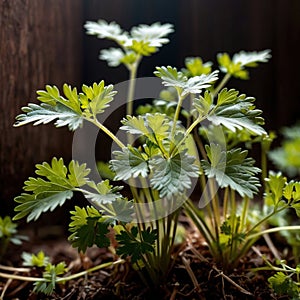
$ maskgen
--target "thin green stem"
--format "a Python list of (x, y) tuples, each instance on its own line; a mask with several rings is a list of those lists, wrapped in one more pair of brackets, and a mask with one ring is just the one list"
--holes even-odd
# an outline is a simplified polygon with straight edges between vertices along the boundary
[(177, 90), (178, 97), (178, 101), (176, 109), (173, 120), (173, 124), (171, 132), (171, 136), (174, 137), (176, 129), (177, 121), (178, 121), (181, 108), (183, 100), (184, 100), (184, 97), (182, 97), (179, 90)]
[(261, 225), (274, 215), (284, 210), (289, 206), (287, 205), (284, 206), (279, 209), (277, 209), (275, 208), (272, 213), (271, 213), (262, 219), (257, 223), (249, 230), (247, 234), (249, 235), (250, 234), (258, 227)]
[(219, 85), (216, 88), (213, 92), (213, 96), (214, 98), (223, 87), (224, 87), (231, 77), (231, 74), (227, 73), (223, 78)]
[(246, 225), (246, 221), (248, 212), (249, 204), (249, 200), (250, 200), (248, 196), (245, 196), (244, 199), (243, 207), (242, 211), (241, 224), (242, 231), (244, 227)]
[(247, 239), (254, 239), (263, 235), (263, 234), (272, 233), (284, 230), (300, 230), (300, 225), (295, 225), (293, 226), (283, 226), (272, 228), (267, 229), (253, 234), (252, 235), (248, 235)]
[(129, 80), (129, 86), (127, 95), (127, 99), (126, 114), (128, 115), (132, 115), (133, 113), (133, 102), (135, 87), (137, 71), (139, 63), (141, 59), (141, 58), (142, 57), (138, 58), (134, 64), (130, 66), (129, 71), (130, 76)]
[[(180, 142), (175, 146), (177, 147), (172, 148), (171, 153), (170, 151), (170, 156), (174, 153), (176, 149), (180, 149), (179, 148), (185, 141), (188, 137), (189, 135), (196, 126), (200, 123), (202, 119), (199, 116), (190, 126), (186, 131), (183, 137)], [(174, 135), (173, 128), (175, 132), (176, 125), (174, 129), (174, 126), (175, 122), (173, 125), (172, 134), (173, 137)]]
[(91, 122), (99, 128), (113, 140), (120, 148), (124, 148), (126, 147), (112, 132), (106, 127), (97, 120), (95, 116), (93, 120), (89, 119), (86, 119)]
[(223, 200), (223, 217), (224, 221), (225, 221), (227, 217), (228, 205), (229, 189), (227, 186), (225, 189)]

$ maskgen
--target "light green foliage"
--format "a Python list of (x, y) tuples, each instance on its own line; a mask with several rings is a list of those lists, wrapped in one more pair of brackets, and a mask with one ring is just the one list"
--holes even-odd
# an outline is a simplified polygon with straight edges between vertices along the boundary
[(122, 149), (122, 151), (113, 151), (114, 159), (110, 161), (112, 168), (112, 170), (116, 173), (115, 180), (126, 180), (132, 177), (135, 178), (139, 176), (146, 177), (148, 174), (149, 169), (148, 168), (147, 160), (142, 154), (139, 150), (133, 147), (129, 147)]
[(298, 217), (300, 217), (300, 182), (295, 182), (293, 181), (287, 182), (287, 178), (283, 176), (280, 172), (278, 173), (270, 172), (269, 176), (266, 180), (267, 186), (265, 195), (265, 199), (266, 205), (270, 206), (272, 203), (275, 207), (279, 207), (286, 204), (290, 207), (294, 209)]
[(86, 168), (86, 164), (79, 165), (79, 162), (71, 161), (67, 169), (62, 159), (53, 158), (51, 164), (45, 163), (36, 165), (36, 174), (40, 176), (36, 178), (30, 177), (25, 183), (24, 190), (31, 193), (23, 193), (19, 196), (15, 198), (16, 203), (20, 203), (14, 210), (18, 212), (14, 219), (17, 220), (27, 216), (27, 221), (36, 220), (38, 219), (42, 212), (53, 211), (58, 206), (63, 205), (65, 201), (73, 196), (73, 190), (85, 184), (87, 180), (86, 176), (89, 174), (90, 170)]
[(55, 288), (57, 279), (59, 278), (58, 276), (63, 274), (67, 271), (65, 262), (61, 262), (56, 265), (52, 265), (51, 263), (47, 264), (43, 273), (43, 279), (44, 277), (45, 281), (34, 282), (34, 292), (39, 293), (43, 293), (47, 295), (51, 295)]
[(102, 181), (97, 184), (92, 181), (89, 181), (88, 184), (91, 188), (92, 187), (95, 191), (96, 192), (84, 191), (83, 192), (86, 198), (90, 200), (93, 204), (98, 206), (102, 204), (106, 204), (111, 203), (118, 199), (122, 197), (120, 193), (118, 192), (123, 188), (119, 186), (112, 186), (109, 182), (109, 180), (105, 180), (103, 181)]
[(196, 158), (189, 156), (185, 151), (167, 159), (160, 156), (154, 156), (150, 161), (150, 168), (153, 172), (151, 177), (150, 182), (153, 188), (158, 190), (160, 197), (164, 197), (171, 198), (180, 194), (184, 193), (185, 190), (191, 188), (191, 177), (199, 177), (199, 171), (197, 166), (193, 164)]
[(280, 271), (278, 271), (272, 276), (268, 278), (268, 282), (269, 282), (271, 288), (273, 289), (277, 296), (287, 296), (290, 298), (288, 299), (296, 300), (300, 298), (300, 282), (299, 278), (300, 272), (300, 265), (297, 265), (295, 269), (287, 265), (284, 261), (281, 261), (277, 263), (281, 265), (281, 268), (275, 267), (271, 265), (271, 269), (275, 269), (276, 270), (280, 269)]
[(23, 241), (28, 240), (27, 236), (21, 235), (18, 234), (17, 225), (15, 222), (13, 222), (10, 216), (5, 216), (4, 218), (0, 217), (0, 261), (6, 252), (9, 245), (11, 243), (15, 245), (21, 245)]
[(158, 51), (160, 47), (169, 42), (167, 35), (173, 32), (173, 26), (170, 24), (153, 23), (152, 25), (141, 24), (138, 26), (132, 28), (130, 32), (124, 31), (119, 25), (114, 22), (108, 23), (102, 19), (97, 22), (88, 21), (85, 25), (88, 34), (95, 35), (99, 38), (105, 38), (116, 42), (120, 48), (110, 48), (101, 50), (99, 58), (106, 61), (110, 67), (116, 67), (123, 63), (130, 71), (134, 65), (138, 64), (142, 56), (148, 56)]
[(299, 154), (300, 150), (300, 128), (299, 124), (290, 127), (286, 127), (282, 129), (283, 139), (281, 146), (269, 152), (269, 157), (272, 161), (277, 167), (279, 169), (287, 173), (291, 177), (293, 177), (300, 173), (300, 158)]
[(168, 87), (175, 87), (178, 91), (181, 97), (185, 97), (189, 94), (196, 94), (201, 93), (202, 90), (211, 86), (218, 78), (218, 71), (215, 71), (207, 75), (203, 74), (199, 76), (196, 76), (189, 78), (182, 73), (181, 71), (177, 71), (177, 69), (170, 66), (164, 67), (156, 67), (155, 75), (163, 80), (163, 84)]
[(187, 57), (185, 60), (185, 65), (186, 69), (182, 69), (182, 72), (188, 77), (198, 76), (203, 74), (207, 75), (207, 74), (211, 73), (212, 69), (212, 63), (210, 62), (203, 63), (202, 59), (199, 57)]
[(265, 130), (261, 126), (264, 122), (260, 116), (262, 112), (261, 110), (255, 108), (252, 102), (255, 100), (254, 98), (246, 97), (246, 95), (238, 95), (232, 90), (228, 91), (221, 91), (221, 95), (218, 96), (218, 101), (214, 109), (212, 114), (209, 115), (207, 119), (212, 122), (214, 126), (222, 125), (230, 130), (234, 132), (238, 129), (245, 129), (254, 134), (259, 135), (266, 134)]
[(101, 81), (99, 84), (95, 83), (91, 86), (82, 85), (82, 93), (77, 94), (77, 89), (64, 84), (63, 89), (65, 97), (62, 96), (56, 86), (47, 85), (45, 90), (36, 91), (38, 95), (37, 99), (43, 104), (38, 105), (29, 102), (28, 106), (22, 108), (24, 113), (17, 116), (14, 126), (18, 127), (29, 123), (33, 123), (33, 125), (46, 124), (56, 120), (55, 125), (57, 127), (67, 126), (73, 131), (81, 127), (85, 118), (91, 119), (104, 111), (112, 100), (116, 93), (113, 89), (112, 85), (105, 86), (104, 81)]
[(119, 235), (117, 233), (116, 238), (119, 244), (117, 251), (118, 255), (131, 256), (131, 262), (134, 263), (141, 259), (143, 255), (150, 252), (154, 252), (154, 245), (157, 238), (157, 230), (152, 230), (148, 227), (146, 230), (142, 231), (140, 235), (138, 235), (139, 231), (137, 227), (132, 227), (130, 231), (122, 230)]
[(249, 79), (249, 72), (244, 67), (255, 67), (261, 62), (266, 62), (270, 59), (271, 55), (270, 54), (270, 50), (265, 50), (260, 52), (248, 52), (242, 51), (236, 54), (232, 58), (226, 53), (220, 53), (217, 57), (220, 68), (222, 72), (229, 74), (237, 78), (244, 79)]
[[(0, 217), (0, 240), (4, 239), (8, 239), (14, 243), (17, 244), (21, 244), (21, 240), (16, 236), (17, 233), (17, 224), (13, 222), (11, 218), (8, 216), (3, 217), (5, 218)], [(15, 235), (16, 237), (14, 238)]]
[(206, 174), (209, 178), (214, 177), (217, 181), (220, 187), (229, 187), (239, 193), (242, 197), (246, 196), (253, 198), (254, 194), (257, 193), (260, 186), (260, 183), (258, 179), (255, 175), (261, 170), (254, 166), (254, 160), (251, 158), (247, 158), (248, 151), (239, 148), (230, 150), (225, 152), (219, 145), (212, 144), (206, 147), (207, 154), (210, 161), (202, 160), (202, 166)]
[(49, 257), (45, 255), (45, 254), (41, 249), (36, 255), (25, 252), (22, 253), (23, 265), (23, 266), (34, 267), (43, 267), (47, 266), (50, 260), (50, 258)]
[(78, 251), (82, 251), (85, 252), (87, 248), (96, 245), (99, 247), (108, 247), (110, 244), (110, 239), (106, 236), (109, 231), (108, 229), (109, 223), (105, 221), (105, 219), (98, 210), (93, 207), (88, 206), (85, 208), (81, 208), (75, 205), (75, 211), (71, 211), (71, 222), (69, 225), (69, 231), (73, 233), (69, 237), (73, 247), (78, 248)]

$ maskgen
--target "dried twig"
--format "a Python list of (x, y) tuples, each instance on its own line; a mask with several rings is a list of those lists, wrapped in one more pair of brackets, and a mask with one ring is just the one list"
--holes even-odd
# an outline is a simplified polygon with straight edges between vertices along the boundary
[(229, 277), (223, 273), (224, 272), (220, 270), (215, 266), (211, 267), (217, 272), (218, 272), (218, 275), (216, 276), (220, 276), (225, 279), (230, 283), (236, 287), (241, 292), (247, 295), (249, 295), (253, 296), (253, 294), (246, 290), (235, 282)]
[(183, 256), (182, 257), (181, 256), (182, 260), (182, 261), (192, 281), (195, 288), (196, 291), (197, 289), (197, 292), (200, 292), (201, 290), (200, 286), (193, 271), (192, 270), (187, 259)]

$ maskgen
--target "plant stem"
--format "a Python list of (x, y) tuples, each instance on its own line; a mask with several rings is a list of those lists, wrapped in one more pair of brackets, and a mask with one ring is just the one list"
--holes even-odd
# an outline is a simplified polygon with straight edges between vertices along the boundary
[(176, 109), (173, 120), (173, 126), (171, 132), (171, 136), (174, 137), (176, 128), (177, 121), (178, 121), (181, 108), (183, 100), (184, 100), (184, 97), (182, 97), (179, 90), (177, 90), (178, 100), (178, 101)]
[(289, 206), (287, 205), (284, 206), (279, 209), (274, 209), (273, 212), (268, 215), (262, 219), (257, 223), (249, 230), (247, 234), (249, 235), (251, 233), (258, 227), (266, 221), (271, 217), (277, 213), (278, 213), (283, 210), (287, 208)]
[(97, 120), (95, 116), (93, 120), (89, 119), (86, 119), (91, 122), (99, 128), (106, 134), (121, 148), (125, 148), (125, 146), (111, 131)]
[(249, 198), (250, 197), (246, 196), (244, 198), (243, 208), (242, 210), (241, 225), (242, 231), (243, 229), (246, 224), (246, 218), (248, 213), (249, 203)]
[(231, 77), (231, 74), (227, 73), (226, 73), (226, 75), (225, 75), (220, 83), (213, 92), (212, 94), (214, 98), (218, 93), (226, 84)]
[[(87, 274), (98, 270), (125, 262), (125, 260), (121, 259), (118, 260), (113, 262), (110, 262), (101, 264), (89, 269), (72, 275), (64, 277), (57, 278), (55, 282), (62, 282), (67, 281), (83, 276)], [(0, 272), (0, 277), (10, 279), (32, 282), (38, 282), (47, 281), (45, 278), (35, 277), (17, 275), (13, 274), (9, 274)]]
[(272, 228), (267, 229), (253, 234), (248, 236), (247, 238), (249, 239), (253, 239), (261, 236), (265, 234), (270, 233), (277, 232), (283, 230), (300, 230), (300, 225), (296, 225), (292, 226), (283, 226)]
[(135, 86), (135, 82), (138, 66), (141, 58), (138, 58), (134, 64), (129, 68), (129, 72), (130, 76), (129, 81), (129, 86), (128, 90), (127, 99), (126, 114), (128, 115), (132, 115), (133, 113), (133, 102)]

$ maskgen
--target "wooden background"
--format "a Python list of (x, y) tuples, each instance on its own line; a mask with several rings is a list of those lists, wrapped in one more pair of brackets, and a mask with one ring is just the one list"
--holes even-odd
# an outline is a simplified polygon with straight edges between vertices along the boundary
[(142, 62), (138, 76), (151, 76), (156, 65), (170, 65), (182, 68), (185, 56), (200, 56), (205, 60), (216, 62), (216, 53), (223, 52), (234, 53), (241, 50), (251, 51), (256, 50), (271, 49), (273, 58), (271, 62), (251, 71), (251, 80), (244, 82), (232, 79), (230, 85), (257, 98), (257, 106), (264, 110), (267, 129), (277, 129), (284, 125), (289, 125), (300, 119), (300, 75), (299, 71), (300, 11), (300, 0), (175, 0), (171, 1), (105, 0), (0, 0), (0, 169), (0, 215), (11, 212), (13, 205), (13, 197), (20, 193), (25, 179), (33, 173), (34, 165), (55, 156), (70, 160), (71, 152), (72, 134), (65, 129), (56, 129), (53, 125), (34, 127), (30, 125), (20, 128), (13, 128), (14, 118), (20, 112), (20, 108), (30, 102), (35, 102), (35, 90), (43, 88), (47, 84), (55, 84), (61, 87), (64, 82), (78, 86), (84, 83), (88, 84), (104, 79), (109, 83), (117, 83), (127, 79), (127, 73), (124, 67), (109, 69), (104, 62), (97, 60), (99, 50), (114, 44), (84, 34), (83, 25), (87, 20), (96, 20), (100, 18), (117, 22), (127, 30), (140, 23), (169, 22), (175, 25), (175, 32), (171, 36), (171, 42), (162, 48), (160, 52)]

